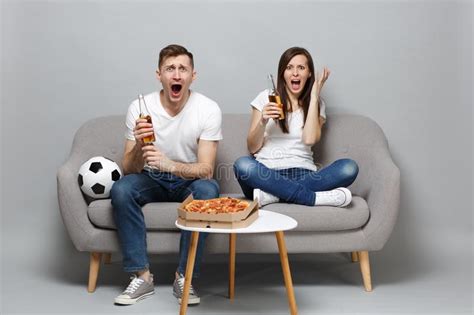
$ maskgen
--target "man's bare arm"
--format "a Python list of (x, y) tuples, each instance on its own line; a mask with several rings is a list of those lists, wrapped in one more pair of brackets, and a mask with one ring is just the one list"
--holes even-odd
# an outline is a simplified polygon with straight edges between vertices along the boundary
[(199, 178), (208, 179), (212, 178), (214, 170), (217, 151), (218, 141), (199, 140), (198, 149), (198, 161), (194, 163), (182, 163), (171, 160), (162, 153), (154, 146), (144, 146), (142, 147), (144, 161), (151, 167), (165, 172), (169, 172), (186, 179), (192, 179)]

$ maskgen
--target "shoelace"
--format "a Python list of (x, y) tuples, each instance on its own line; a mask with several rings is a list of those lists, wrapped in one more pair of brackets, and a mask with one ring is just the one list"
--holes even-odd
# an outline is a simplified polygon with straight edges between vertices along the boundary
[(144, 281), (145, 280), (140, 279), (136, 277), (131, 277), (132, 281), (131, 282), (124, 292), (124, 294), (127, 293), (133, 294)]
[[(185, 278), (183, 277), (181, 277), (177, 279), (179, 287), (181, 294), (183, 294), (184, 290), (184, 286)], [(194, 295), (194, 289), (191, 283), (190, 288), (189, 294)]]
[(339, 199), (344, 199), (345, 195), (343, 191), (338, 189), (334, 189), (334, 190), (319, 192), (320, 193), (323, 195), (330, 197), (333, 197)]
[(338, 196), (340, 195), (340, 191), (335, 189), (334, 190), (324, 191), (319, 191), (318, 193), (325, 196)]

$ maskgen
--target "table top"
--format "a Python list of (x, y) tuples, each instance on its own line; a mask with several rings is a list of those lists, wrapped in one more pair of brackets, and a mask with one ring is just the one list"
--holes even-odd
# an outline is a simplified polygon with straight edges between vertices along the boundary
[(189, 227), (181, 225), (176, 221), (175, 224), (178, 228), (182, 230), (198, 232), (221, 233), (236, 233), (240, 234), (251, 233), (260, 233), (281, 231), (285, 231), (293, 229), (297, 226), (297, 221), (289, 216), (274, 212), (266, 210), (259, 210), (259, 216), (250, 226), (243, 228), (231, 229), (211, 228)]

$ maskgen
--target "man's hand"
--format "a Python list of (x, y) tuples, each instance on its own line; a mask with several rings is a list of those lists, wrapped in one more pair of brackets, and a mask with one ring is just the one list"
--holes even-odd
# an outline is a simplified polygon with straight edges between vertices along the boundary
[(317, 77), (312, 87), (311, 94), (311, 98), (316, 100), (319, 98), (320, 94), (321, 91), (324, 85), (330, 74), (330, 70), (326, 67), (324, 67), (323, 72), (318, 79)]
[(136, 124), (134, 130), (134, 135), (137, 145), (138, 143), (141, 147), (142, 146), (144, 145), (143, 140), (145, 138), (153, 135), (154, 133), (153, 125), (147, 122), (147, 120), (143, 118), (140, 118), (136, 120)]
[(175, 162), (171, 160), (160, 151), (153, 145), (142, 145), (143, 158), (147, 165), (155, 169), (165, 172), (172, 172), (176, 170)]

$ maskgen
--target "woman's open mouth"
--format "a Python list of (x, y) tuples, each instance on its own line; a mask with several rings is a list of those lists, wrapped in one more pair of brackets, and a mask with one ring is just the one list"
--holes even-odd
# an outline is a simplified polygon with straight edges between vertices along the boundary
[(299, 80), (291, 80), (291, 84), (292, 90), (295, 90), (296, 91), (300, 89), (301, 81)]

